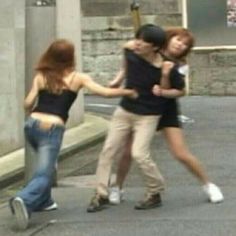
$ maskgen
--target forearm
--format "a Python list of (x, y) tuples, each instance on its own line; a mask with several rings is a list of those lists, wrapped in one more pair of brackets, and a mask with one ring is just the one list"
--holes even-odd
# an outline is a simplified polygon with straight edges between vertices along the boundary
[(160, 80), (160, 84), (161, 88), (165, 89), (169, 89), (170, 87), (169, 77), (167, 76), (162, 76)]
[(113, 89), (107, 88), (106, 92), (102, 95), (109, 98), (112, 97), (128, 96), (132, 96), (134, 92), (133, 90), (121, 88), (115, 88)]
[(171, 89), (161, 89), (161, 96), (167, 98), (175, 98), (180, 97), (185, 95), (185, 90)]
[(109, 83), (109, 87), (117, 87), (121, 86), (122, 83), (124, 79), (125, 72), (123, 69), (119, 71), (113, 80)]

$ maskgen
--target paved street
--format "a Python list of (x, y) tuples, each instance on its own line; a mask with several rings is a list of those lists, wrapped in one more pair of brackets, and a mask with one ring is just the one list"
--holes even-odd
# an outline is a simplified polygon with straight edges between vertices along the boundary
[[(142, 198), (144, 192), (143, 183), (136, 166), (134, 165), (127, 180), (125, 191), (125, 201), (119, 206), (109, 206), (106, 210), (96, 213), (87, 213), (86, 208), (94, 191), (95, 176), (93, 175), (96, 165), (96, 158), (103, 144), (99, 144), (90, 149), (80, 153), (80, 158), (86, 158), (92, 161), (82, 170), (78, 168), (68, 177), (60, 179), (58, 188), (54, 188), (54, 197), (60, 206), (59, 210), (54, 212), (33, 214), (29, 229), (24, 232), (18, 232), (6, 205), (0, 205), (0, 235), (39, 235), (104, 236), (119, 236), (123, 235), (138, 236), (155, 236), (235, 236), (236, 228), (236, 177), (235, 142), (236, 138), (235, 127), (236, 114), (235, 110), (236, 102), (236, 97), (186, 97), (181, 100), (183, 115), (195, 121), (183, 124), (187, 141), (191, 150), (202, 162), (213, 182), (217, 183), (222, 189), (225, 196), (225, 203), (214, 205), (209, 203), (198, 182), (182, 165), (173, 159), (169, 152), (161, 134), (157, 134), (152, 145), (153, 155), (161, 170), (166, 180), (166, 190), (163, 196), (163, 206), (159, 208), (145, 211), (138, 211), (133, 209), (135, 202)], [(117, 100), (106, 100), (112, 106), (102, 107), (97, 110), (96, 106), (87, 105), (96, 103), (103, 104), (105, 100), (87, 96), (86, 101), (86, 109), (93, 112), (101, 112), (107, 116), (115, 109), (113, 105)], [(76, 153), (71, 161), (76, 158)]]

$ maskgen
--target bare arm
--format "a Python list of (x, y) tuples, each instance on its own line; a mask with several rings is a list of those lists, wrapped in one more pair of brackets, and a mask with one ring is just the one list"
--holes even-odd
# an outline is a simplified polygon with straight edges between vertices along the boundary
[[(109, 87), (111, 88), (115, 88), (120, 87), (125, 78), (126, 70), (127, 67), (125, 59), (123, 57), (123, 61), (122, 66), (118, 73), (116, 74), (115, 78), (111, 81), (109, 83)], [(133, 41), (129, 41), (122, 47), (124, 48), (128, 48), (128, 47), (130, 48), (134, 43)]]
[(35, 103), (38, 96), (39, 88), (39, 80), (41, 75), (36, 75), (33, 80), (33, 83), (31, 88), (29, 92), (24, 101), (24, 107), (27, 112), (30, 112), (32, 109)]
[(109, 82), (109, 87), (111, 88), (115, 88), (120, 87), (125, 77), (125, 70), (123, 67), (117, 74), (113, 80)]
[(162, 65), (162, 76), (160, 81), (161, 88), (165, 89), (169, 89), (170, 87), (170, 73), (173, 67), (174, 67), (174, 63), (170, 61), (164, 61)]
[(185, 89), (170, 88), (170, 73), (174, 66), (174, 63), (170, 61), (164, 61), (162, 67), (162, 74), (160, 86), (155, 84), (152, 91), (154, 95), (158, 96), (162, 96), (168, 98), (173, 98), (180, 97), (185, 95)]
[(80, 79), (83, 87), (85, 87), (90, 90), (96, 94), (106, 97), (112, 97), (127, 96), (131, 98), (136, 98), (138, 95), (136, 91), (135, 90), (119, 88), (109, 88), (102, 86), (99, 84), (95, 82), (94, 82), (92, 78), (85, 74), (80, 74)]
[(159, 96), (160, 96), (168, 98), (173, 98), (180, 97), (185, 95), (185, 90), (183, 89), (184, 90), (172, 89), (164, 89), (162, 88), (158, 85), (154, 85), (152, 91), (154, 95)]
[(130, 40), (126, 42), (123, 46), (124, 49), (127, 49), (134, 50), (135, 46), (135, 38), (134, 40)]

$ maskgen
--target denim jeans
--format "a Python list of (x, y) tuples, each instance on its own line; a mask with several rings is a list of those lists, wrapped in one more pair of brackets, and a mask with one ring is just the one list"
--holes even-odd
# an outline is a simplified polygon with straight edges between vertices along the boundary
[(36, 153), (37, 159), (36, 169), (31, 180), (27, 184), (17, 195), (22, 198), (26, 206), (29, 213), (40, 210), (52, 204), (53, 202), (51, 195), (51, 190), (53, 175), (59, 154), (65, 128), (62, 126), (53, 124), (50, 129), (44, 129), (40, 128), (40, 121), (33, 118), (29, 117), (25, 124), (25, 135), (27, 140), (32, 147)]

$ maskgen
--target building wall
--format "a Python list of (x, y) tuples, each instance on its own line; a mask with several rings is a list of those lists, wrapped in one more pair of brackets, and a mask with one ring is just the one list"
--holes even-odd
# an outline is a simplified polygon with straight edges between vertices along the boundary
[[(24, 145), (23, 130), (24, 117), (23, 104), (23, 100), (25, 96), (25, 0), (0, 0), (0, 67), (1, 75), (0, 79), (1, 83), (0, 90), (0, 125), (1, 129), (0, 138), (0, 156), (20, 148)], [(83, 71), (89, 73), (99, 82), (106, 85), (118, 70), (122, 62), (122, 57), (121, 44), (133, 36), (133, 31), (130, 13), (130, 1), (126, 0), (81, 0), (82, 14), (81, 25), (83, 29), (82, 59)], [(194, 50), (189, 59), (191, 69), (189, 79), (190, 94), (195, 95), (236, 95), (236, 80), (235, 76), (236, 68), (236, 50), (222, 50)], [(142, 19), (143, 24), (148, 22), (159, 24), (163, 26), (182, 26), (181, 0), (140, 0)], [(73, 115), (74, 119), (80, 121), (83, 117), (83, 97), (80, 93), (80, 104)], [(74, 19), (73, 27), (70, 32), (75, 32), (77, 19)], [(62, 11), (66, 13), (69, 21), (73, 19), (68, 11)], [(72, 39), (77, 38), (78, 34), (75, 34)], [(67, 27), (63, 26), (66, 31), (68, 31)], [(68, 2), (64, 0), (63, 4)], [(74, 14), (78, 14), (76, 10)]]
[[(83, 71), (87, 72), (102, 84), (107, 85), (109, 81), (119, 69), (122, 63), (122, 55), (121, 46), (123, 42), (133, 37), (133, 31), (132, 20), (130, 12), (130, 5), (131, 1), (125, 0), (81, 0), (82, 16), (83, 42), (82, 46), (83, 58)], [(236, 81), (235, 73), (236, 68), (235, 57), (236, 53), (235, 50), (219, 50), (213, 49), (211, 50), (193, 50), (189, 58), (190, 69), (189, 80), (189, 93), (193, 95), (236, 95), (236, 89), (235, 91)], [(153, 23), (158, 24), (164, 27), (175, 26), (182, 26), (182, 11), (181, 0), (140, 0), (140, 5), (141, 19), (143, 23)]]
[[(117, 0), (81, 0), (82, 20), (82, 28), (83, 32), (82, 37), (83, 71), (88, 73), (96, 80), (106, 86), (109, 82), (119, 69), (122, 63), (122, 52), (121, 47), (123, 43), (133, 37), (133, 27), (130, 6), (131, 1), (125, 0), (115, 1)], [(152, 23), (164, 26), (178, 26), (182, 24), (181, 7), (178, 0), (148, 0), (150, 1), (140, 0), (140, 10), (142, 23)]]
[(1, 83), (0, 90), (0, 125), (1, 129), (0, 138), (0, 156), (4, 154), (19, 148), (23, 145), (23, 131), (22, 126), (24, 118), (24, 115), (22, 107), (24, 95), (25, 65), (24, 67), (25, 55), (24, 45), (25, 39), (25, 0), (0, 0), (0, 53), (0, 67), (1, 75), (0, 79)]
[(190, 75), (189, 74), (190, 82), (190, 91), (192, 95), (217, 95), (221, 96), (226, 95), (236, 95), (236, 76), (235, 78), (236, 70), (236, 50), (230, 50), (222, 49), (220, 50), (194, 50), (189, 58), (189, 62), (191, 66)]
[[(1, 73), (0, 82), (0, 126), (1, 130), (0, 137), (0, 157), (23, 147), (24, 147), (24, 135), (23, 130), (25, 114), (23, 107), (23, 102), (26, 94), (31, 86), (33, 74), (33, 69), (38, 57), (53, 39), (57, 37), (63, 37), (73, 41), (75, 45), (77, 58), (80, 59), (80, 33), (80, 2), (76, 0), (59, 0), (57, 7), (57, 18), (55, 20), (55, 37), (53, 32), (47, 32), (48, 27), (39, 27), (43, 24), (47, 24), (48, 19), (53, 20), (49, 17), (42, 17), (40, 22), (37, 21), (37, 17), (31, 18), (31, 22), (27, 21), (29, 16), (36, 15), (41, 16), (40, 10), (43, 12), (42, 16), (47, 16), (53, 14), (54, 10), (51, 10), (47, 7), (32, 10), (30, 15), (25, 11), (34, 6), (35, 0), (0, 0), (0, 69)], [(67, 124), (68, 129), (76, 126), (83, 122), (84, 112), (83, 91), (81, 91), (78, 96), (77, 102), (73, 106), (70, 112), (70, 118)], [(81, 66), (78, 61), (77, 66), (78, 70)], [(58, 20), (63, 18), (63, 22)]]

